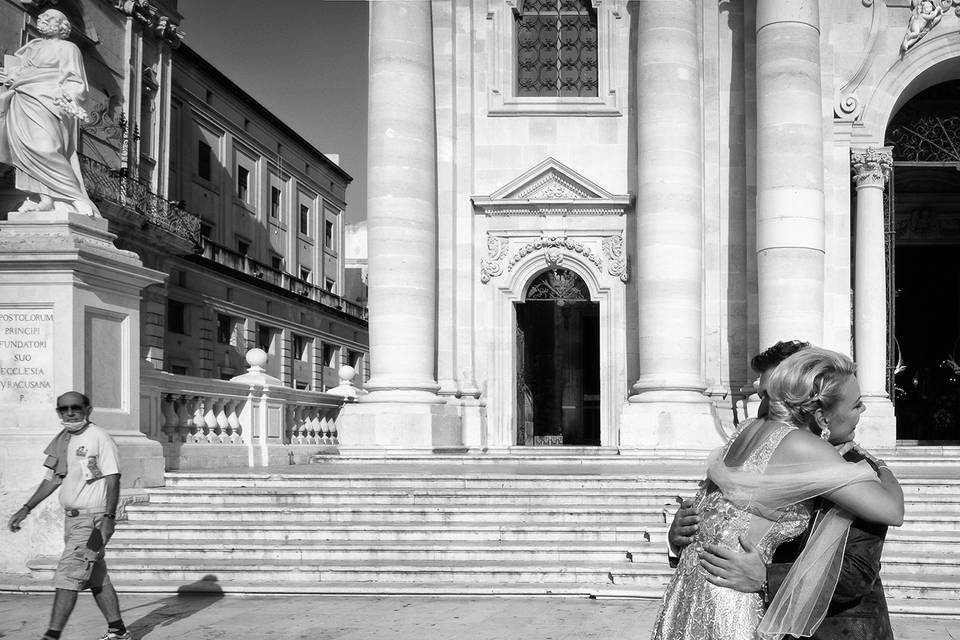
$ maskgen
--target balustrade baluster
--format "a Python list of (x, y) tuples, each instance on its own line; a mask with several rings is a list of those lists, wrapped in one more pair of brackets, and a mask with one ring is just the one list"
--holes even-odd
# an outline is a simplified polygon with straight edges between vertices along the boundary
[(216, 413), (216, 409), (219, 402), (217, 399), (208, 397), (204, 400), (205, 410), (203, 417), (207, 432), (207, 438), (208, 442), (218, 444), (222, 443)]
[(233, 444), (233, 431), (229, 423), (227, 412), (231, 403), (229, 400), (221, 400), (217, 402), (217, 410), (215, 414), (219, 437), (219, 442), (226, 444)]
[(168, 442), (183, 441), (174, 439), (180, 436), (178, 432), (179, 422), (176, 406), (176, 397), (172, 394), (162, 394), (160, 406), (161, 412), (161, 430), (166, 436)]

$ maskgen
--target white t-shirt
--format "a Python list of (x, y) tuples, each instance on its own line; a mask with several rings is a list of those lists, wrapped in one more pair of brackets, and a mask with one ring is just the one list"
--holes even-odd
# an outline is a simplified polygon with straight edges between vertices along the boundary
[(69, 509), (81, 509), (106, 507), (106, 482), (102, 481), (103, 477), (119, 473), (117, 445), (105, 430), (91, 422), (81, 434), (71, 436), (68, 445), (67, 471), (59, 490), (59, 498), (63, 507)]

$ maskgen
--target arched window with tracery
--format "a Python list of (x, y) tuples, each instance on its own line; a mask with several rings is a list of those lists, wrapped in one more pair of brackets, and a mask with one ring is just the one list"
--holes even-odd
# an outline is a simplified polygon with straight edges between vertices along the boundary
[(590, 0), (524, 0), (516, 11), (517, 73), (517, 97), (598, 97), (598, 38), (597, 15)]

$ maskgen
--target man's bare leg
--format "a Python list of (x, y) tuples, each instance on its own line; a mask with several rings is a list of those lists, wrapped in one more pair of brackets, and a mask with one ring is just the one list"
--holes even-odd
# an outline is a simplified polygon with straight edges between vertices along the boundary
[(112, 584), (107, 583), (100, 590), (92, 590), (96, 604), (108, 623), (121, 620), (121, 613), (117, 594)]
[(78, 592), (70, 590), (57, 588), (55, 592), (55, 598), (48, 628), (55, 631), (59, 631), (63, 630), (75, 606), (77, 598)]

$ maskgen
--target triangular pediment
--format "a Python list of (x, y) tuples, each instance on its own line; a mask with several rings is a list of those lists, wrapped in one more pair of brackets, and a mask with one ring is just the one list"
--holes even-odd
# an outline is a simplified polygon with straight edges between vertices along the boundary
[(517, 215), (525, 213), (543, 215), (545, 208), (554, 213), (605, 214), (624, 214), (631, 201), (630, 196), (613, 194), (553, 158), (548, 158), (487, 196), (473, 196), (473, 204), (485, 215)]
[(494, 200), (557, 200), (606, 199), (616, 197), (580, 174), (552, 158), (548, 158), (542, 162), (491, 194), (490, 198)]

